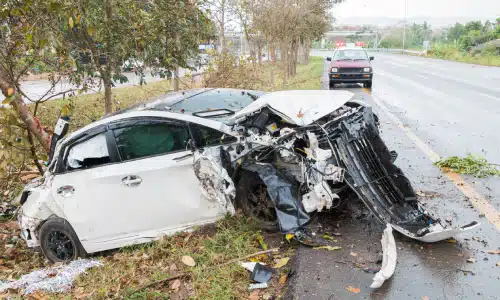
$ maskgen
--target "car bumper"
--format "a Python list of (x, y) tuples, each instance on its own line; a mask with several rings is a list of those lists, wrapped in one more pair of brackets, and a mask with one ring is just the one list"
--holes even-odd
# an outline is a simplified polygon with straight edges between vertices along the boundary
[(373, 73), (363, 73), (359, 74), (347, 73), (331, 73), (330, 72), (329, 77), (330, 82), (341, 83), (347, 83), (351, 82), (355, 83), (360, 82), (367, 82), (372, 81), (373, 75)]
[(27, 216), (23, 214), (22, 209), (19, 213), (17, 221), (20, 228), (20, 234), (21, 238), (25, 241), (28, 247), (32, 248), (40, 246), (39, 241), (37, 237), (36, 231), (40, 222), (38, 219)]

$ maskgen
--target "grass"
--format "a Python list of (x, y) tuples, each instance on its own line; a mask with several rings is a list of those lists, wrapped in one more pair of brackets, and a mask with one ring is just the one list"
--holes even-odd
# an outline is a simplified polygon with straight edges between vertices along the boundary
[(481, 157), (475, 156), (469, 153), (466, 157), (462, 158), (457, 156), (453, 156), (445, 159), (441, 159), (434, 164), (439, 167), (444, 171), (448, 172), (450, 171), (461, 174), (472, 175), (479, 178), (491, 176), (500, 175), (500, 171), (498, 168), (498, 166), (487, 162), (487, 160)]
[(475, 64), (491, 66), (500, 66), (500, 56), (491, 54), (487, 52), (483, 53), (479, 53), (474, 55), (466, 51), (461, 50), (458, 46), (445, 44), (438, 44), (433, 46), (431, 50), (427, 53), (426, 57), (436, 58), (441, 59), (461, 62)]

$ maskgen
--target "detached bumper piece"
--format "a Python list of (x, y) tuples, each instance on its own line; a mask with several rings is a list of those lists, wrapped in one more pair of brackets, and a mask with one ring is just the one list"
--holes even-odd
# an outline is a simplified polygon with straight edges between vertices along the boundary
[(475, 222), (461, 228), (446, 228), (441, 224), (439, 219), (433, 217), (418, 203), (416, 194), (407, 178), (399, 168), (393, 164), (395, 155), (389, 151), (380, 136), (371, 107), (360, 107), (343, 117), (325, 124), (317, 132), (321, 148), (331, 147), (339, 161), (338, 163), (346, 169), (345, 181), (356, 193), (363, 202), (382, 223), (390, 223), (394, 229), (411, 238), (426, 242), (435, 242), (449, 238), (459, 233), (477, 226)]

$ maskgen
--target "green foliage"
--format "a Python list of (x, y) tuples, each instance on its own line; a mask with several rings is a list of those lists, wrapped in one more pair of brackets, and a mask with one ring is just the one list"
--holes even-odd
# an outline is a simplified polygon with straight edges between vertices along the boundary
[(484, 177), (491, 176), (500, 175), (500, 171), (497, 166), (487, 162), (487, 160), (481, 157), (473, 155), (469, 153), (465, 158), (454, 156), (444, 159), (437, 161), (435, 165), (446, 171), (451, 171), (456, 173), (463, 174), (472, 175), (476, 177)]

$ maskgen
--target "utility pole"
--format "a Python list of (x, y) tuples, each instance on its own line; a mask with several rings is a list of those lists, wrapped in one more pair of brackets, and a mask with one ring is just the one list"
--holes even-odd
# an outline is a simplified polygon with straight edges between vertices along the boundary
[(405, 50), (406, 31), (406, 26), (407, 20), (406, 22), (407, 16), (407, 0), (405, 0), (404, 13), (404, 24), (403, 41), (403, 50)]

